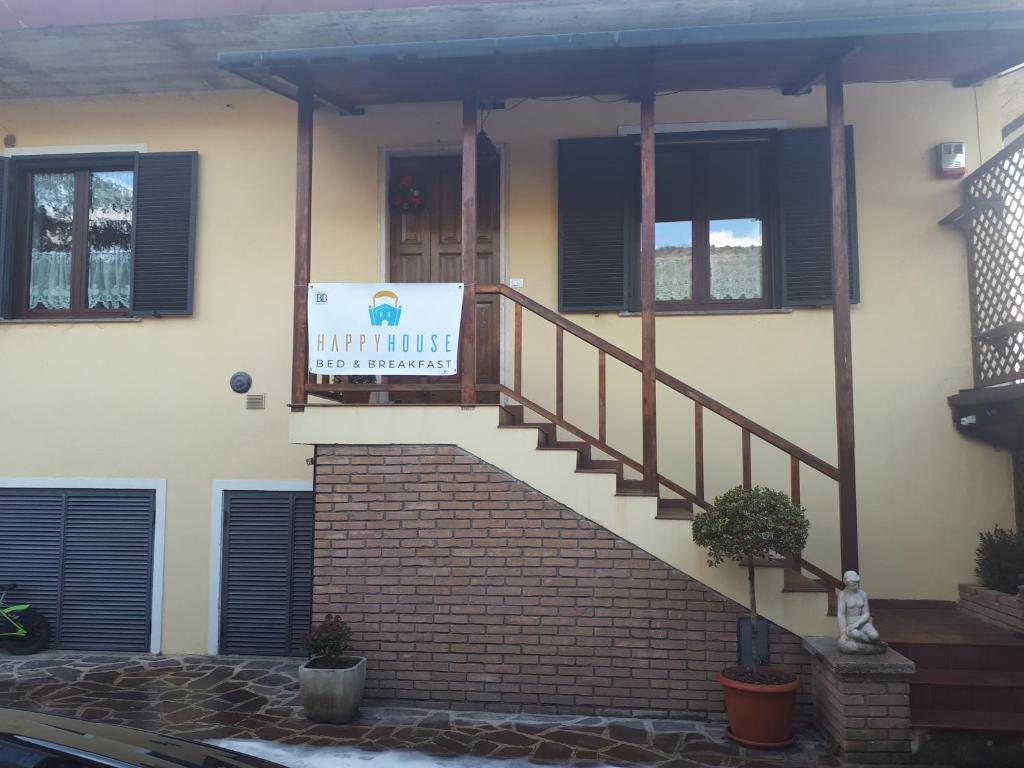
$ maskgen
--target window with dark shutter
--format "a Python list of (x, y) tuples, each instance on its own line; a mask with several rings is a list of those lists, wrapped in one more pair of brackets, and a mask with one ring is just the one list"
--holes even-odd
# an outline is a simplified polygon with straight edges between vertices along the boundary
[(133, 312), (144, 313), (188, 315), (193, 311), (194, 253), (198, 154), (193, 152), (177, 153), (148, 153), (138, 155), (136, 165), (136, 192), (134, 234), (134, 255)]
[[(656, 298), (658, 311), (816, 306), (831, 304), (831, 205), (827, 130), (815, 128), (753, 133), (659, 134), (657, 138)], [(566, 139), (559, 143), (559, 200), (560, 310), (564, 312), (638, 310), (638, 271), (639, 205), (636, 199), (640, 173), (635, 138)], [(852, 302), (859, 302), (859, 281), (853, 131), (847, 127), (847, 171)]]
[(638, 183), (638, 175), (633, 172), (631, 142), (627, 137), (561, 140), (559, 144), (558, 167), (559, 277), (559, 309), (564, 312), (597, 311), (619, 311), (626, 308), (628, 295), (626, 250), (631, 237), (632, 226), (630, 201), (632, 187)]
[(0, 165), (0, 211), (0, 317), (33, 317), (43, 319), (102, 319), (140, 313), (159, 315), (186, 315), (192, 312), (196, 207), (197, 153), (135, 153), (27, 156), (7, 159)]
[[(832, 304), (831, 206), (828, 137), (826, 128), (813, 128), (780, 131), (780, 164), (782, 251), (781, 285), (783, 306), (818, 306)], [(849, 242), (851, 285), (851, 302), (859, 301), (859, 270), (857, 244), (856, 194), (853, 131), (852, 127), (847, 127), (847, 185), (849, 204)]]

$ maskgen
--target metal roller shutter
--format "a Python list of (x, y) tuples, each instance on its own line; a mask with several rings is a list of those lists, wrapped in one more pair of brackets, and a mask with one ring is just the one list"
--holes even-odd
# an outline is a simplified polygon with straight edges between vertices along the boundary
[(152, 565), (153, 494), (149, 492), (77, 492), (68, 493), (65, 517), (65, 536), (60, 640), (62, 647), (89, 650), (145, 651), (149, 648)]
[(7, 602), (29, 602), (47, 617), (55, 634), (58, 627), (58, 608), (59, 602), (64, 498), (62, 492), (0, 489), (0, 581), (18, 583), (18, 590), (7, 595)]
[(0, 581), (14, 581), (20, 585), (13, 597), (30, 603), (50, 618), (52, 630), (51, 647), (73, 650), (107, 650), (145, 652), (150, 648), (153, 537), (155, 508), (154, 492), (144, 490), (0, 489)]
[(313, 526), (312, 494), (280, 492), (227, 492), (225, 496), (221, 626), (221, 653), (257, 655), (303, 655), (311, 617)]

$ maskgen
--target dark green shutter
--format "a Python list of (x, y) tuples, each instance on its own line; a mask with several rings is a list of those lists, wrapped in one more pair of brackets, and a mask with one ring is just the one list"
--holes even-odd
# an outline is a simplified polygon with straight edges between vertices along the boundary
[(313, 527), (312, 494), (280, 492), (230, 492), (225, 494), (220, 652), (228, 654), (292, 656), (302, 655), (311, 620), (312, 583)]
[(160, 315), (190, 315), (193, 309), (194, 263), (198, 155), (193, 152), (175, 153), (142, 153), (137, 156), (135, 178), (133, 312)]
[(12, 281), (14, 250), (13, 226), (14, 218), (14, 163), (7, 158), (0, 157), (0, 319), (11, 317), (12, 307)]
[(601, 311), (620, 311), (627, 308), (629, 286), (626, 255), (632, 226), (629, 203), (632, 189), (638, 182), (634, 167), (632, 145), (628, 137), (588, 139), (568, 139), (559, 141), (558, 160), (559, 205), (558, 213), (559, 235), (559, 309), (564, 312)]
[[(782, 246), (781, 293), (783, 306), (819, 306), (832, 304), (831, 203), (827, 128), (811, 128), (780, 131), (780, 182)], [(857, 248), (856, 190), (853, 133), (852, 127), (847, 127), (847, 184), (849, 204), (849, 247), (852, 302), (859, 301), (859, 270)]]

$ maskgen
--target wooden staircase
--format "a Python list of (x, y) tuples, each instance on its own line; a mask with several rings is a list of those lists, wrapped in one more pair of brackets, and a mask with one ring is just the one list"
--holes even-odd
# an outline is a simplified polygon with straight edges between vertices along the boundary
[[(802, 473), (834, 482), (841, 498), (844, 485), (837, 467), (672, 375), (646, 364), (643, 360), (519, 292), (501, 284), (476, 286), (476, 294), (512, 304), (511, 370), (503, 383), (477, 381), (475, 386), (427, 377), (421, 382), (399, 382), (353, 383), (342, 377), (310, 374), (303, 391), (345, 406), (345, 395), (366, 397), (370, 392), (405, 393), (437, 395), (440, 402), (473, 406), (480, 403), (499, 404), (501, 428), (536, 431), (538, 451), (575, 452), (577, 473), (611, 474), (615, 479), (615, 497), (649, 497), (656, 500), (656, 519), (686, 523), (692, 519), (694, 509), (710, 507), (705, 480), (704, 423), (708, 416), (738, 432), (737, 481), (749, 488), (753, 486), (754, 445), (760, 450), (763, 444), (780, 453), (788, 466), (789, 495), (795, 504), (801, 504)], [(693, 410), (693, 484), (687, 488), (689, 468), (671, 460), (658, 465), (655, 400), (650, 384), (661, 388), (667, 397)], [(608, 391), (610, 368), (614, 377), (626, 369), (643, 374), (640, 458), (610, 437), (608, 412), (626, 405)], [(569, 415), (566, 408), (566, 341), (595, 356), (596, 417)], [(555, 348), (553, 392), (524, 376), (526, 365), (548, 368), (537, 356), (524, 356), (524, 316), (528, 314), (553, 331)], [(829, 593), (843, 584), (834, 574), (798, 556), (764, 566), (786, 568), (784, 592)], [(846, 525), (839, 525), (840, 551), (855, 554), (856, 540), (845, 536)], [(590, 395), (590, 389), (570, 393), (570, 397)]]
[(912, 607), (875, 607), (876, 624), (893, 649), (915, 662), (917, 670), (910, 687), (911, 724), (917, 728), (1024, 732), (1024, 637), (985, 623), (965, 615), (951, 605)]
[[(557, 425), (547, 421), (527, 421), (525, 406), (514, 404), (507, 404), (499, 408), (499, 429), (527, 429), (537, 431), (537, 451), (572, 451), (576, 453), (576, 472), (588, 474), (598, 473), (614, 475), (616, 479), (616, 494), (624, 496), (657, 496), (657, 520), (690, 521), (693, 517), (693, 504), (686, 499), (670, 497), (665, 498), (646, 491), (642, 480), (625, 478), (624, 461), (613, 459), (595, 458), (593, 445), (584, 441), (560, 440)], [(833, 616), (836, 611), (836, 590), (826, 580), (813, 575), (807, 576), (802, 573), (801, 565), (786, 559), (778, 558), (769, 560), (758, 560), (757, 567), (785, 569), (783, 593), (825, 593), (828, 597), (828, 613)]]

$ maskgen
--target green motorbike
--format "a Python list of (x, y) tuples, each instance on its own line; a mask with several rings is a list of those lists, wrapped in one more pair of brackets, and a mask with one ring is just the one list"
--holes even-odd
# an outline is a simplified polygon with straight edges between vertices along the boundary
[(35, 653), (46, 647), (50, 632), (49, 622), (43, 614), (26, 604), (5, 605), (6, 592), (17, 589), (17, 583), (0, 583), (0, 646), (15, 655), (26, 655)]

